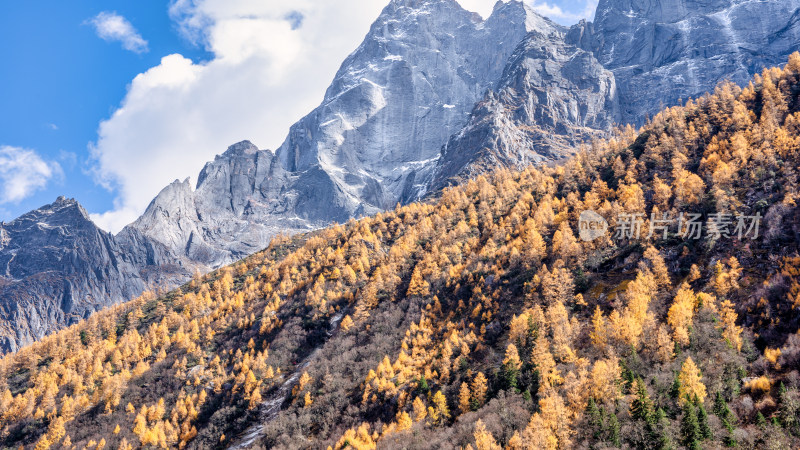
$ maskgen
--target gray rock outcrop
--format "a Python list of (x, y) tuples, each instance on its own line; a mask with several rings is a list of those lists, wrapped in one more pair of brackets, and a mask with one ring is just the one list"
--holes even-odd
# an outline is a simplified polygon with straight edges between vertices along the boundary
[(547, 34), (531, 32), (513, 54), (497, 86), (496, 91), (489, 91), (482, 101), (477, 104), (466, 127), (451, 138), (444, 148), (431, 187), (435, 190), (481, 173), (501, 167), (519, 168), (548, 161), (557, 161), (573, 154), (581, 144), (600, 137), (619, 120), (618, 98), (613, 74), (601, 66), (591, 53), (566, 43), (561, 32)]
[(602, 65), (614, 73), (619, 91), (622, 123), (640, 124), (664, 107), (677, 104), (680, 99), (696, 98), (713, 90), (721, 81), (730, 80), (740, 84), (748, 82), (752, 75), (767, 67), (785, 64), (789, 54), (800, 49), (800, 0), (600, 0), (593, 25), (585, 22), (573, 27), (568, 36), (570, 42), (594, 52)]
[(579, 144), (603, 135), (616, 123), (640, 125), (663, 108), (712, 91), (726, 79), (743, 85), (764, 68), (785, 64), (789, 54), (800, 49), (800, 0), (600, 0), (594, 23), (583, 21), (572, 27), (563, 36), (529, 36), (510, 61), (495, 91), (489, 92), (474, 110), (466, 127), (451, 138), (443, 149), (429, 189), (434, 190), (472, 176), (501, 167), (516, 168), (543, 162), (555, 162), (574, 151)]
[(171, 286), (182, 279), (184, 270), (170, 260), (157, 256), (165, 250), (153, 246), (149, 257), (141, 244), (126, 248), (110, 234), (99, 229), (93, 224), (85, 210), (74, 200), (61, 197), (56, 202), (28, 213), (13, 221), (0, 226), (0, 339), (0, 353), (11, 351), (89, 316), (93, 312), (136, 296), (151, 286), (160, 285)]
[[(308, 221), (296, 217), (290, 206), (293, 193), (283, 193), (272, 184), (274, 157), (271, 152), (259, 150), (251, 142), (244, 141), (230, 147), (227, 151), (205, 166), (201, 172), (195, 190), (188, 180), (174, 182), (162, 190), (139, 219), (124, 229), (118, 236), (128, 241), (134, 236), (140, 236), (143, 241), (157, 243), (168, 249), (171, 257), (183, 261), (187, 267), (194, 265), (201, 271), (207, 271), (242, 258), (266, 247), (272, 237), (279, 233), (294, 233), (311, 229)], [(308, 186), (308, 190), (314, 192), (319, 186)]]

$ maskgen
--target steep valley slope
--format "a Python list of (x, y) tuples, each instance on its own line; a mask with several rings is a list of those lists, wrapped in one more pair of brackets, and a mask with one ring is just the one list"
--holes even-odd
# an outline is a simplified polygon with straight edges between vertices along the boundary
[[(30, 227), (11, 245), (0, 239), (0, 260), (13, 262), (0, 279), (0, 352), (12, 351), (74, 322), (78, 318), (128, 299), (149, 288), (172, 287), (189, 280), (195, 271), (206, 273), (263, 249), (278, 232), (305, 232), (389, 209), (439, 193), (442, 188), (499, 168), (522, 170), (530, 164), (560, 163), (579, 151), (581, 145), (608, 134), (616, 123), (642, 125), (662, 108), (713, 90), (721, 82), (730, 79), (741, 86), (765, 66), (784, 64), (800, 39), (798, 0), (681, 0), (659, 1), (601, 0), (594, 21), (565, 28), (538, 15), (519, 1), (499, 2), (486, 20), (463, 9), (455, 0), (392, 0), (373, 24), (361, 45), (344, 61), (319, 106), (290, 128), (284, 143), (273, 152), (244, 141), (234, 145), (206, 165), (195, 183), (177, 181), (164, 188), (138, 220), (113, 237), (96, 229), (97, 238), (81, 240), (85, 229), (97, 228), (81, 219), (51, 227), (46, 218)], [(47, 242), (56, 266), (45, 264), (38, 243)], [(31, 217), (50, 217), (51, 204), (30, 213)], [(62, 234), (58, 245), (52, 238), (55, 229)]]
[[(51, 446), (225, 448), (256, 427), (255, 448), (602, 448), (698, 448), (702, 447), (793, 448), (800, 444), (800, 277), (798, 183), (800, 156), (800, 54), (793, 54), (785, 68), (767, 69), (743, 89), (727, 83), (711, 94), (659, 113), (641, 131), (626, 127), (558, 166), (497, 171), (444, 191), (439, 199), (402, 207), (307, 234), (276, 238), (266, 250), (195, 280), (162, 297), (146, 296), (107, 310), (0, 360), (0, 444), (7, 447), (47, 448)], [(609, 221), (609, 229), (590, 241), (578, 238), (579, 218), (588, 209)], [(695, 239), (678, 218), (697, 214), (704, 231)], [(640, 213), (642, 233), (615, 232)], [(760, 220), (758, 230), (733, 228), (739, 218)], [(719, 227), (724, 216), (732, 222), (728, 230)]]

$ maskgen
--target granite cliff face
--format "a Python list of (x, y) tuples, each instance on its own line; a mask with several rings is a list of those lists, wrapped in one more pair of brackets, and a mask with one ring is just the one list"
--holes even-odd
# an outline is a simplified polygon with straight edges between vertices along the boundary
[(789, 54), (797, 50), (800, 39), (800, 0), (600, 0), (593, 25), (585, 22), (573, 27), (568, 38), (570, 42), (595, 53), (601, 64), (614, 72), (620, 96), (621, 122), (640, 124), (663, 107), (677, 104), (679, 100), (699, 96), (714, 89), (716, 85), (725, 80), (744, 83), (763, 68), (784, 64)]
[[(291, 233), (311, 229), (308, 222), (296, 216), (290, 206), (295, 194), (283, 191), (272, 184), (274, 158), (272, 152), (259, 150), (249, 142), (245, 141), (229, 147), (227, 151), (205, 166), (200, 174), (195, 190), (189, 180), (175, 181), (164, 189), (151, 203), (144, 214), (120, 233), (120, 237), (142, 236), (144, 241), (155, 242), (167, 248), (173, 257), (184, 261), (186, 267), (196, 263), (199, 270), (206, 271), (242, 258), (264, 248), (278, 232)], [(310, 192), (317, 190), (323, 195), (329, 194), (318, 186), (308, 186)]]
[(173, 285), (180, 277), (181, 269), (173, 265), (170, 261), (142, 251), (143, 245), (125, 249), (109, 234), (97, 228), (91, 221), (86, 212), (75, 200), (62, 198), (0, 227), (0, 352), (12, 351), (45, 335), (88, 316), (95, 311), (136, 296), (152, 285)]
[(400, 201), (410, 201), (426, 188), (424, 182), (449, 137), (465, 125), (470, 111), (486, 90), (495, 84), (514, 49), (527, 33), (534, 30), (551, 33), (558, 27), (529, 10), (520, 2), (498, 3), (491, 16), (484, 21), (460, 7), (456, 1), (393, 1), (372, 27), (365, 41), (345, 62), (328, 91), (322, 105), (292, 128), (286, 141), (276, 152), (282, 170), (299, 176), (290, 182), (290, 190), (304, 190), (306, 185), (319, 183), (321, 177), (336, 189), (335, 212), (331, 211), (327, 198), (297, 203), (300, 214), (315, 220), (345, 220), (353, 215), (370, 214), (393, 207)]
[(581, 144), (601, 136), (619, 120), (617, 91), (613, 74), (602, 67), (592, 54), (566, 43), (561, 32), (555, 31), (548, 34), (533, 32), (528, 35), (511, 57), (495, 91), (489, 91), (481, 102), (477, 104), (466, 127), (451, 138), (443, 149), (432, 184), (434, 190), (480, 173), (500, 167), (519, 168), (548, 161), (557, 161), (573, 153)]
[(784, 64), (800, 42), (800, 0), (600, 0), (594, 23), (583, 21), (561, 35), (542, 36), (532, 32), (512, 57), (495, 91), (490, 91), (475, 108), (466, 127), (444, 145), (429, 191), (499, 167), (517, 167), (546, 162), (555, 162), (571, 153), (580, 144), (602, 135), (616, 123), (640, 125), (663, 108), (712, 91), (721, 82), (729, 80), (742, 84), (764, 68)]

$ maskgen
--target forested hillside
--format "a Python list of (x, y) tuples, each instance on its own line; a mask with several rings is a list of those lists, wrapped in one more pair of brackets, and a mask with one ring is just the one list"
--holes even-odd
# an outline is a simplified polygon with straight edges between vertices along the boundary
[[(785, 69), (768, 69), (745, 88), (723, 84), (714, 94), (662, 112), (639, 131), (628, 128), (585, 149), (563, 166), (493, 174), (444, 191), (440, 198), (302, 236), (275, 239), (267, 250), (161, 296), (148, 295), (105, 312), (0, 360), (0, 445), (11, 448), (226, 447), (240, 442), (268, 448), (599, 448), (796, 448), (800, 443), (800, 282), (798, 165), (800, 161), (800, 54), (793, 55)], [(605, 236), (589, 242), (578, 238), (579, 217), (584, 210), (595, 211), (610, 223)], [(641, 234), (631, 233), (623, 218), (640, 217)], [(700, 238), (680, 224), (702, 223)]]

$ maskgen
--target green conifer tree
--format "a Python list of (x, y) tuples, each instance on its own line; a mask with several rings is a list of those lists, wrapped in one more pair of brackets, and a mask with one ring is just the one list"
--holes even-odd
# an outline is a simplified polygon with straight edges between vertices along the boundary
[(652, 400), (650, 399), (645, 385), (641, 378), (637, 378), (634, 384), (634, 388), (636, 397), (631, 404), (631, 414), (635, 419), (644, 421), (649, 425), (653, 425), (656, 419), (654, 415)]
[(607, 422), (608, 434), (608, 440), (616, 447), (621, 447), (620, 423), (616, 415), (613, 411), (609, 411)]
[(707, 412), (704, 407), (703, 403), (696, 396), (694, 402), (697, 407), (697, 416), (701, 439), (704, 440), (713, 438), (713, 434), (710, 428), (708, 420), (708, 416)]
[(700, 428), (695, 408), (692, 402), (686, 402), (683, 409), (683, 417), (681, 423), (681, 433), (684, 445), (691, 450), (700, 450)]

